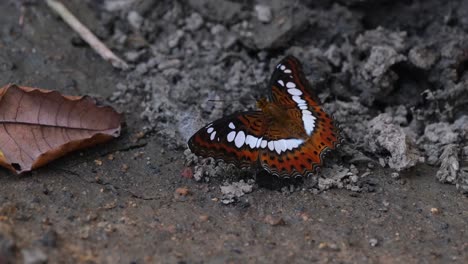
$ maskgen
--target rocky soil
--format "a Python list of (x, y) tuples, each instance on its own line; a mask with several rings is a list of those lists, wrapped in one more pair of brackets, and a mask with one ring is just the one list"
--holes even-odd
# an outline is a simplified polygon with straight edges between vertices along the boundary
[[(123, 72), (105, 62), (41, 1), (8, 1), (0, 1), (0, 85), (12, 83), (58, 90), (66, 94), (91, 95), (125, 113), (126, 127), (121, 138), (108, 144), (70, 155), (30, 174), (18, 176), (0, 170), (0, 263), (221, 263), (225, 262), (414, 263), (468, 263), (468, 158), (468, 1), (394, 1), (380, 0), (260, 1), (195, 0), (173, 1), (139, 0), (63, 1), (77, 17), (131, 66)], [(261, 172), (241, 171), (230, 165), (194, 156), (187, 148), (187, 139), (203, 125), (234, 111), (253, 109), (256, 100), (266, 94), (266, 84), (275, 64), (288, 53), (301, 59), (307, 76), (324, 107), (339, 123), (345, 140), (340, 149), (330, 155), (320, 173), (304, 178), (282, 180)]]

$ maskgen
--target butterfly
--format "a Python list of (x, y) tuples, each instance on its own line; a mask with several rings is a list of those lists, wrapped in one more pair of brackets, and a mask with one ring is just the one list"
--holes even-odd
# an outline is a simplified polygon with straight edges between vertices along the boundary
[(279, 62), (274, 70), (268, 85), (271, 89), (266, 97), (257, 101), (258, 111), (238, 112), (215, 121), (202, 128), (191, 137), (188, 143), (190, 150), (197, 155), (205, 157), (210, 157), (234, 164), (242, 168), (255, 166), (259, 166), (271, 174), (281, 177), (290, 177), (305, 176), (314, 172), (316, 168), (322, 165), (324, 153), (336, 148), (341, 139), (333, 120), (322, 108), (317, 97), (311, 91), (311, 85), (306, 79), (299, 60), (293, 56), (289, 55)]

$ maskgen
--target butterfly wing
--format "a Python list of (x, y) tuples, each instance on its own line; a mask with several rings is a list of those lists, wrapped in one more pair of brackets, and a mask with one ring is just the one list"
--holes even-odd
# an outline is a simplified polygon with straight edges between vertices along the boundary
[(305, 176), (314, 171), (316, 167), (322, 164), (324, 154), (327, 150), (334, 149), (340, 140), (338, 130), (335, 126), (332, 118), (323, 111), (317, 98), (311, 92), (311, 86), (305, 78), (302, 67), (296, 58), (288, 56), (277, 65), (270, 82), (271, 92), (270, 99), (271, 103), (286, 110), (283, 122), (270, 118), (262, 111), (237, 113), (223, 118), (209, 124), (197, 132), (189, 141), (189, 147), (193, 153), (201, 156), (219, 159), (244, 167), (251, 166), (259, 162), (263, 168), (272, 174), (281, 177)]
[[(328, 136), (324, 137), (322, 132), (319, 132), (306, 139), (296, 138), (286, 138), (271, 140), (273, 143), (271, 148), (265, 148), (260, 150), (259, 157), (259, 162), (263, 168), (271, 174), (281, 177), (289, 177), (306, 176), (316, 170), (316, 168), (322, 165), (324, 156), (327, 151), (336, 148), (338, 140), (334, 140)], [(290, 147), (285, 149), (283, 145), (289, 146)]]
[[(273, 72), (269, 82), (269, 87), (271, 87), (270, 100), (278, 104), (286, 106), (297, 106), (298, 102), (293, 99), (296, 99), (295, 95), (300, 97), (307, 102), (307, 105), (314, 106), (320, 105), (320, 101), (316, 95), (312, 91), (312, 86), (305, 77), (302, 66), (298, 59), (291, 55), (288, 55), (277, 64)], [(291, 89), (297, 89), (295, 90), (290, 90)]]
[[(286, 56), (276, 67), (273, 73), (270, 81), (271, 93), (270, 98), (271, 102), (284, 108), (288, 109), (286, 118), (298, 121), (304, 129), (306, 136), (302, 138), (296, 138), (302, 141), (298, 146), (287, 151), (283, 151), (281, 146), (284, 142), (278, 142), (279, 147), (272, 150), (267, 148), (260, 151), (260, 163), (264, 169), (275, 175), (283, 177), (306, 175), (322, 164), (323, 156), (328, 150), (335, 149), (340, 140), (339, 133), (332, 118), (324, 112), (317, 97), (312, 93), (310, 84), (305, 77), (300, 63), (294, 56)], [(265, 137), (274, 137), (277, 141), (284, 140), (288, 140), (287, 135), (287, 129), (282, 131), (266, 130)], [(276, 124), (272, 124), (268, 126), (274, 128)], [(282, 135), (282, 139), (277, 136)]]
[(263, 112), (258, 111), (246, 112), (236, 113), (226, 117), (217, 120), (204, 127), (192, 136), (188, 143), (189, 147), (194, 154), (205, 157), (212, 157), (216, 159), (221, 159), (228, 163), (232, 163), (241, 167), (249, 167), (257, 162), (261, 143), (263, 139), (263, 135), (266, 129)]

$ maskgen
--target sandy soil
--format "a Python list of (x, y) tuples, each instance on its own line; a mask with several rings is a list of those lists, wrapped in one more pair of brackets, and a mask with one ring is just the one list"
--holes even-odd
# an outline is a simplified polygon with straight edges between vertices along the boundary
[[(467, 207), (468, 178), (466, 167), (468, 124), (466, 104), (468, 83), (466, 47), (468, 36), (468, 1), (453, 1), (446, 5), (437, 1), (312, 1), (298, 1), (292, 6), (280, 1), (152, 1), (122, 0), (118, 1), (67, 1), (67, 6), (90, 28), (133, 67), (127, 71), (117, 70), (101, 59), (40, 1), (0, 1), (0, 84), (14, 83), (58, 90), (66, 94), (89, 94), (125, 113), (127, 123), (122, 137), (108, 144), (68, 156), (29, 174), (16, 176), (5, 170), (0, 170), (0, 263), (312, 263), (468, 263)], [(241, 172), (223, 164), (199, 160), (187, 151), (186, 139), (203, 124), (236, 110), (244, 110), (253, 106), (253, 97), (261, 95), (273, 65), (286, 53), (303, 58), (306, 71), (326, 109), (335, 115), (347, 140), (342, 149), (330, 158), (321, 173), (304, 179), (280, 180), (246, 171)], [(206, 99), (223, 99), (224, 103), (209, 103)], [(22, 15), (25, 24), (18, 24)]]

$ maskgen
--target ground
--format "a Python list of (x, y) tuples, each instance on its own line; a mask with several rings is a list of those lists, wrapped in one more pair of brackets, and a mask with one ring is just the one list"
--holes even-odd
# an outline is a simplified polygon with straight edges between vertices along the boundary
[[(125, 113), (126, 124), (121, 137), (107, 144), (69, 155), (29, 174), (19, 176), (0, 170), (0, 263), (186, 263), (219, 262), (380, 263), (468, 263), (467, 204), (468, 180), (466, 165), (468, 126), (466, 105), (468, 93), (467, 17), (468, 1), (440, 2), (436, 1), (296, 1), (293, 5), (279, 1), (169, 1), (116, 0), (112, 1), (65, 1), (70, 10), (132, 67), (127, 71), (116, 69), (102, 59), (41, 1), (0, 1), (0, 85), (11, 83), (57, 90), (66, 94), (91, 95)], [(339, 121), (345, 140), (343, 146), (329, 158), (321, 173), (302, 179), (281, 180), (236, 169), (221, 163), (198, 159), (187, 150), (186, 141), (202, 125), (231, 112), (254, 107), (254, 97), (261, 96), (274, 64), (287, 53), (301, 57), (307, 75), (327, 109)]]

